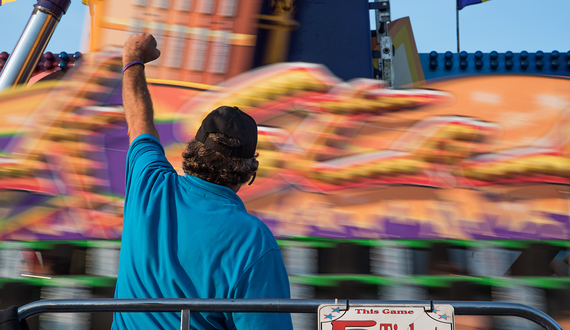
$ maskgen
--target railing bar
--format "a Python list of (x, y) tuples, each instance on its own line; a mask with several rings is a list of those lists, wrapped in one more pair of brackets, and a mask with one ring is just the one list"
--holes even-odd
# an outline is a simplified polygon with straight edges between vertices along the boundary
[[(183, 310), (191, 310), (195, 312), (268, 312), (291, 313), (316, 313), (319, 305), (326, 304), (336, 304), (347, 305), (347, 300), (256, 299), (128, 299), (76, 299), (42, 300), (30, 303), (19, 308), (18, 313), (20, 320), (42, 313), (87, 312), (179, 312)], [(502, 302), (435, 301), (434, 301), (433, 304), (448, 304), (454, 307), (456, 315), (497, 315), (521, 317), (534, 322), (550, 330), (563, 330), (558, 323), (545, 313), (531, 307), (522, 304)], [(389, 301), (367, 300), (350, 300), (351, 304), (376, 304), (425, 305), (428, 309), (432, 301)]]
[(458, 302), (440, 301), (439, 304), (450, 304), (454, 306), (455, 315), (481, 315), (504, 316), (504, 315), (524, 318), (532, 321), (548, 329), (562, 329), (558, 323), (547, 314), (535, 308), (525, 305), (513, 303), (499, 302), (495, 302), (491, 305), (474, 305), (466, 304), (466, 302)]

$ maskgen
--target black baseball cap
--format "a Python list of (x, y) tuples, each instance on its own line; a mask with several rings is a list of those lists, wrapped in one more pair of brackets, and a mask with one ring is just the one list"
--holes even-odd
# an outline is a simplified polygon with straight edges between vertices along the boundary
[[(242, 158), (254, 158), (256, 149), (258, 136), (257, 131), (257, 125), (254, 119), (236, 107), (222, 106), (209, 113), (203, 121), (196, 134), (195, 139), (205, 144), (207, 147), (227, 156)], [(227, 146), (221, 145), (208, 138), (209, 133), (222, 133), (241, 141), (241, 147), (233, 148)]]

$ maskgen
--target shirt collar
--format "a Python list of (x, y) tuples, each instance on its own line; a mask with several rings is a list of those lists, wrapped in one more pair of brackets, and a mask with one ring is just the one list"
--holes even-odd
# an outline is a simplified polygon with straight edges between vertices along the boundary
[(187, 174), (186, 173), (186, 178), (194, 184), (205, 190), (217, 195), (224, 197), (236, 202), (239, 206), (240, 205), (245, 209), (243, 202), (239, 196), (232, 190), (230, 188), (209, 182), (197, 177)]

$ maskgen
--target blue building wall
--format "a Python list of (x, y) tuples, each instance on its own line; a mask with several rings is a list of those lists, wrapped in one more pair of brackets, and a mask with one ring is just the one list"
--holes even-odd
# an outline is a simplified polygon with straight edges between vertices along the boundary
[(347, 80), (354, 78), (373, 78), (372, 53), (370, 35), (369, 5), (367, 0), (348, 1), (344, 0), (303, 0), (296, 14), (296, 18), (300, 24), (299, 28), (292, 33), (291, 47), (289, 51), (288, 61), (298, 61), (324, 64), (336, 75), (342, 79)]

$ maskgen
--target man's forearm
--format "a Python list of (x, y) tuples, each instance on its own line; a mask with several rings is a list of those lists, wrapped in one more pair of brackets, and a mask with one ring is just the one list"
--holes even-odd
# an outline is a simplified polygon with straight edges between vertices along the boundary
[(128, 132), (130, 143), (138, 136), (142, 134), (150, 134), (155, 136), (158, 140), (159, 136), (154, 123), (154, 114), (152, 102), (146, 81), (144, 67), (141, 63), (147, 63), (157, 59), (160, 55), (160, 51), (157, 47), (156, 39), (151, 35), (146, 33), (142, 33), (129, 37), (126, 41), (123, 47), (122, 55), (123, 65), (126, 65), (123, 70), (123, 84), (122, 91), (124, 111), (128, 127)]
[(126, 120), (128, 127), (129, 142), (131, 143), (138, 136), (142, 134), (150, 134), (154, 136), (158, 139), (159, 135), (154, 123), (154, 114), (152, 100), (147, 85), (143, 65), (133, 65), (126, 70), (123, 75), (123, 84), (122, 89), (123, 103)]

